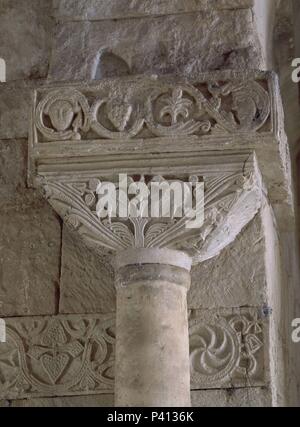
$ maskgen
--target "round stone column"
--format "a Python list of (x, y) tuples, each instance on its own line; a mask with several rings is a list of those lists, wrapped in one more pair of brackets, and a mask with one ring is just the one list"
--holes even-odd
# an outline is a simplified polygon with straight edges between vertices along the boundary
[(117, 303), (115, 382), (115, 406), (183, 406), (190, 406), (190, 381), (187, 300), (187, 291), (190, 285), (190, 279), (191, 259), (183, 252), (166, 249), (145, 248), (128, 250), (117, 254), (116, 259), (116, 273)]

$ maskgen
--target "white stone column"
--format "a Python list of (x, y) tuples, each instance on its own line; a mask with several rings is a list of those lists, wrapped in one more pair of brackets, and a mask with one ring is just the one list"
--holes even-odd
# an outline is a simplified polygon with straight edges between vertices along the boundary
[(117, 254), (116, 261), (117, 314), (115, 380), (115, 406), (184, 406), (190, 406), (190, 383), (187, 291), (190, 285), (190, 279), (191, 259), (183, 252), (166, 249), (147, 248), (128, 250)]

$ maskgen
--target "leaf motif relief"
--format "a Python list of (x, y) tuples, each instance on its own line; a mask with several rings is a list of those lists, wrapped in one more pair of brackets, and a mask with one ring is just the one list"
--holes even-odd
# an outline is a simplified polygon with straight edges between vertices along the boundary
[(171, 125), (174, 125), (178, 123), (178, 118), (181, 117), (184, 119), (188, 118), (190, 113), (190, 109), (193, 105), (192, 101), (186, 98), (183, 98), (183, 92), (181, 88), (175, 88), (172, 92), (172, 96), (165, 96), (161, 101), (162, 105), (164, 105), (159, 114), (159, 116), (162, 120), (165, 116), (170, 116), (171, 120)]
[(57, 382), (63, 373), (69, 361), (69, 357), (67, 354), (63, 353), (58, 353), (60, 354), (56, 354), (50, 355), (51, 354), (46, 354), (41, 357), (41, 362), (44, 369), (48, 375), (50, 379), (53, 384), (57, 383)]

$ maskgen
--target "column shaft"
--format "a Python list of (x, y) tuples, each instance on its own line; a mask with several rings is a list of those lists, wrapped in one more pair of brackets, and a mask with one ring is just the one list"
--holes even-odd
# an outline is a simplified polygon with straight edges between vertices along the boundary
[(173, 265), (157, 264), (126, 265), (119, 269), (117, 275), (117, 329), (115, 379), (115, 392), (116, 406), (190, 406), (189, 341), (188, 335), (187, 292), (190, 282), (190, 273), (185, 269)]

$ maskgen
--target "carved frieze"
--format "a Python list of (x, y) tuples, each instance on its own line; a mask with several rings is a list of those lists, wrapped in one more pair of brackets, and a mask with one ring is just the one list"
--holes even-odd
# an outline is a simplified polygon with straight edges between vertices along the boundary
[(291, 205), (289, 158), (287, 142), (283, 130), (283, 119), (278, 82), (274, 74), (266, 72), (239, 73), (231, 71), (204, 74), (189, 79), (171, 76), (135, 76), (101, 80), (97, 83), (67, 83), (41, 87), (35, 90), (33, 96), (29, 143), (29, 185), (38, 186), (37, 176), (55, 179), (72, 175), (76, 176), (99, 179), (102, 170), (120, 173), (126, 169), (132, 174), (150, 174), (156, 168), (154, 174), (164, 176), (172, 165), (176, 174), (186, 166), (185, 171), (189, 174), (199, 154), (212, 153), (219, 158), (216, 163), (221, 174), (223, 167), (219, 159), (223, 156), (222, 162), (226, 164), (228, 157), (242, 152), (255, 155), (271, 202), (283, 201)]
[(126, 140), (138, 138), (179, 137), (192, 135), (225, 134), (240, 132), (253, 132), (270, 131), (270, 122), (271, 104), (266, 80), (250, 78), (242, 80), (234, 79), (228, 82), (219, 81), (203, 82), (195, 84), (184, 81), (174, 81), (156, 77), (150, 78), (142, 78), (102, 81), (97, 85), (54, 88), (36, 90), (33, 117), (35, 132), (35, 144), (50, 141), (80, 140), (85, 141), (101, 139)]
[[(114, 315), (62, 315), (51, 317), (6, 318), (6, 343), (0, 343), (0, 397), (8, 399), (41, 396), (55, 396), (83, 394), (100, 394), (114, 391), (114, 354), (115, 338), (114, 334), (115, 320)], [(265, 384), (264, 358), (267, 352), (265, 326), (259, 309), (201, 310), (192, 311), (190, 315), (190, 348), (191, 388), (196, 389), (261, 386)]]

